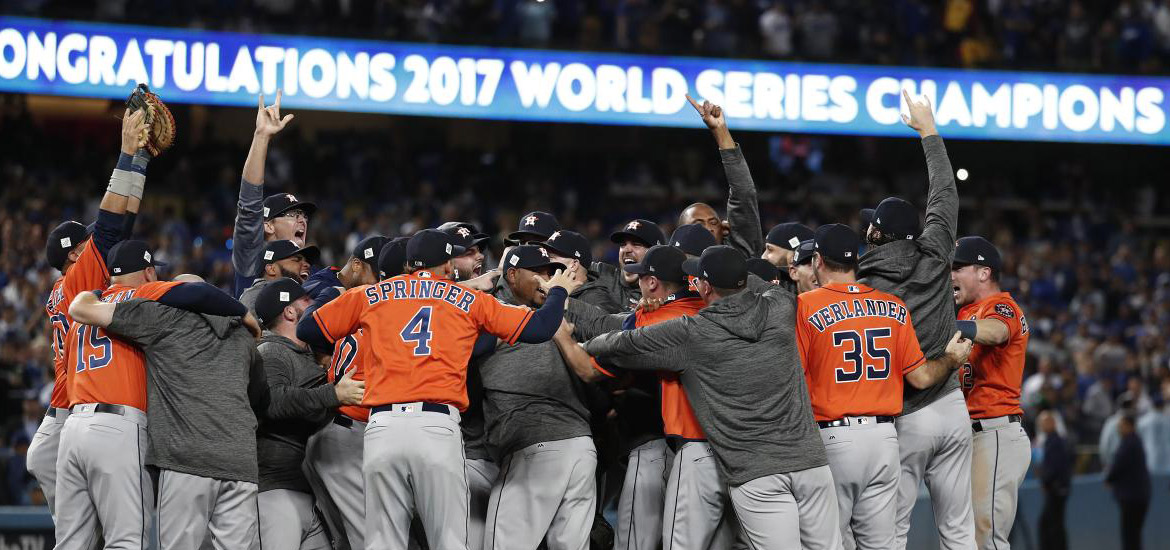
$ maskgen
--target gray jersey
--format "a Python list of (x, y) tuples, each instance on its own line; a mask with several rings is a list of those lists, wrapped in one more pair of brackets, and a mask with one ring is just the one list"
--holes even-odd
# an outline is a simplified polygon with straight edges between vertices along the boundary
[(256, 279), (251, 286), (244, 290), (239, 297), (239, 301), (244, 304), (253, 315), (257, 315), (255, 308), (256, 301), (261, 290), (272, 282), (264, 279)]
[[(950, 275), (956, 240), (959, 200), (953, 173), (942, 138), (936, 135), (921, 139), (929, 175), (929, 187), (925, 224), (920, 237), (914, 240), (902, 240), (871, 248), (859, 258), (858, 277), (860, 282), (895, 295), (904, 301), (910, 311), (915, 331), (923, 351), (928, 359), (937, 359), (944, 354), (947, 343), (955, 332), (956, 312)], [(907, 384), (904, 391), (904, 414), (912, 413), (959, 387), (958, 377), (952, 375), (930, 388), (918, 390)]]
[(117, 304), (109, 331), (139, 346), (147, 358), (149, 449), (147, 455), (147, 465), (203, 477), (252, 482), (257, 482), (256, 435), (257, 420), (250, 401), (262, 395), (263, 365), (254, 340), (239, 318), (209, 316), (172, 308), (153, 301), (135, 299)]
[(632, 311), (641, 298), (641, 291), (635, 283), (632, 287), (625, 282), (621, 269), (616, 266), (602, 262), (594, 262), (590, 269), (598, 274), (596, 284), (606, 289), (609, 295), (611, 303), (615, 305), (618, 311)]
[(729, 193), (727, 205), (727, 218), (731, 231), (724, 243), (738, 249), (750, 258), (758, 258), (763, 253), (765, 246), (758, 205), (757, 192), (747, 164), (738, 145), (733, 149), (719, 150), (720, 157), (729, 186)]
[(584, 344), (588, 353), (624, 369), (678, 371), (683, 387), (718, 459), (721, 474), (733, 487), (763, 476), (807, 469), (827, 465), (826, 454), (813, 416), (795, 339), (795, 296), (776, 288), (761, 295), (746, 290), (712, 304), (691, 317), (684, 317), (629, 331), (609, 333)]
[(609, 313), (615, 313), (628, 310), (615, 300), (610, 288), (606, 286), (608, 280), (603, 278), (595, 271), (590, 269), (587, 274), (587, 281), (570, 294), (570, 298), (594, 305)]
[(261, 257), (265, 244), (263, 226), (263, 210), (264, 190), (263, 185), (255, 185), (241, 178), (237, 214), (233, 229), (232, 263), (236, 276), (245, 279), (258, 277), (262, 269), (262, 261)]

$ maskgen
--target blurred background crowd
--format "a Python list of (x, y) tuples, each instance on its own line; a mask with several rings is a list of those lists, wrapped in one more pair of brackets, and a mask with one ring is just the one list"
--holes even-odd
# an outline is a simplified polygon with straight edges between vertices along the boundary
[[(230, 21), (216, 29), (496, 44), (875, 63), (962, 65), (1126, 72), (1163, 72), (1170, 42), (1170, 1), (1077, 3), (1045, 0), (857, 2), (839, 11), (840, 2), (666, 1), (426, 1), (382, 2), (287, 0), (168, 2), (109, 1), (81, 9), (67, 2), (3, 0), (4, 12), (137, 22), (147, 8), (151, 22)], [(1076, 472), (1098, 472), (1108, 465), (1118, 416), (1135, 416), (1152, 471), (1170, 474), (1170, 236), (1170, 189), (1165, 187), (1164, 158), (1156, 148), (1071, 144), (950, 141), (951, 162), (972, 174), (961, 186), (960, 235), (982, 234), (996, 243), (1006, 260), (1002, 283), (1024, 307), (1032, 332), (1023, 395), (1029, 430), (1040, 450), (1046, 435), (1032, 426), (1041, 410), (1054, 412), (1056, 429), (1076, 446)], [(309, 241), (323, 248), (323, 261), (337, 266), (360, 238), (373, 233), (399, 235), (450, 220), (471, 221), (495, 236), (494, 250), (527, 210), (546, 210), (596, 241), (595, 257), (613, 261), (617, 253), (606, 237), (613, 228), (637, 216), (659, 222), (668, 235), (682, 206), (700, 200), (720, 205), (727, 195), (716, 149), (696, 116), (694, 130), (414, 118), (296, 111), (297, 119), (273, 141), (265, 192), (289, 191), (320, 206), (310, 224)], [(117, 154), (120, 104), (0, 94), (0, 129), (7, 138), (0, 156), (0, 357), (2, 504), (38, 503), (41, 498), (24, 468), (24, 454), (42, 416), (53, 378), (43, 305), (56, 273), (42, 258), (46, 232), (63, 219), (92, 220)], [(231, 282), (230, 247), (240, 175), (255, 117), (249, 110), (175, 105), (181, 135), (176, 147), (152, 163), (135, 237), (150, 241), (173, 274), (194, 272), (227, 289)], [(858, 210), (895, 194), (924, 207), (927, 181), (921, 149), (908, 129), (906, 139), (813, 136), (735, 132), (756, 177), (764, 229), (782, 221), (858, 223)]]

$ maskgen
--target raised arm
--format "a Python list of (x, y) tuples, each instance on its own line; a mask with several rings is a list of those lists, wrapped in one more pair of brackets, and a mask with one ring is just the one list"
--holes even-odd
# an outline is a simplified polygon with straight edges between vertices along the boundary
[(575, 299), (571, 299), (566, 303), (565, 318), (575, 326), (574, 335), (581, 340), (586, 340), (608, 332), (621, 330), (624, 320), (633, 313), (627, 313), (607, 314), (604, 310), (594, 305)]
[(247, 308), (240, 302), (213, 285), (203, 282), (186, 282), (173, 287), (157, 299), (160, 304), (197, 313), (217, 316), (242, 317), (248, 313)]
[(633, 370), (660, 370), (681, 372), (687, 363), (688, 323), (694, 323), (693, 319), (684, 317), (633, 330), (628, 330), (608, 333), (590, 340), (584, 344), (584, 351), (594, 358), (621, 368)]
[(909, 116), (903, 114), (903, 121), (920, 135), (928, 171), (929, 186), (925, 222), (920, 240), (927, 250), (939, 258), (953, 258), (959, 210), (959, 199), (953, 170), (943, 142), (937, 131), (929, 99), (916, 100), (911, 98), (908, 92), (902, 91), (908, 106)]
[(704, 101), (701, 105), (687, 94), (687, 99), (699, 114), (715, 139), (729, 186), (729, 192), (727, 206), (727, 219), (723, 222), (728, 235), (725, 243), (738, 249), (750, 257), (759, 257), (765, 248), (759, 213), (757, 191), (745, 159), (739, 146), (732, 138), (727, 126), (725, 117), (720, 106)]
[(238, 208), (233, 234), (232, 263), (237, 278), (235, 291), (237, 296), (258, 276), (260, 269), (260, 257), (264, 244), (262, 204), (264, 191), (263, 187), (266, 159), (270, 140), (295, 117), (291, 113), (281, 117), (280, 111), (281, 91), (278, 89), (275, 104), (265, 107), (262, 93), (259, 97), (254, 135), (244, 167), (240, 186)]

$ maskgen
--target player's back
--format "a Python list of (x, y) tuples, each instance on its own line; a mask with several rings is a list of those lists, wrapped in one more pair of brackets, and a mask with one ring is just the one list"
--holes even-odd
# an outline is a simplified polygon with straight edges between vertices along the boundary
[[(70, 327), (65, 340), (65, 367), (70, 407), (80, 403), (103, 403), (129, 406), (145, 411), (147, 407), (145, 362), (145, 354), (133, 344), (108, 334), (103, 328), (74, 322)], [(158, 281), (135, 287), (115, 284), (106, 289), (101, 296), (102, 302), (113, 303), (123, 302), (134, 298), (157, 299), (179, 283)]]
[(814, 414), (818, 421), (832, 421), (848, 416), (896, 416), (902, 411), (903, 375), (924, 363), (925, 359), (919, 347), (907, 308), (898, 297), (858, 283), (832, 283), (798, 296), (797, 336)]

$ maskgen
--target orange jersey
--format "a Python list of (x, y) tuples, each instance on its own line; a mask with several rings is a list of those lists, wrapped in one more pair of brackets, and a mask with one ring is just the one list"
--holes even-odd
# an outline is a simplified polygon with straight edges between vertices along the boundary
[(913, 328), (908, 310), (900, 298), (859, 283), (832, 283), (799, 295), (796, 318), (796, 336), (816, 421), (832, 421), (848, 416), (895, 416), (902, 412), (903, 376), (926, 362)]
[(1009, 336), (1006, 342), (998, 346), (975, 344), (967, 362), (962, 368), (960, 378), (970, 415), (972, 419), (991, 418), (1023, 413), (1019, 403), (1029, 330), (1023, 311), (1007, 292), (1001, 292), (965, 306), (959, 311), (958, 318), (962, 320), (996, 319), (1008, 326)]
[(45, 309), (49, 319), (55, 381), (49, 405), (56, 408), (66, 408), (70, 406), (68, 394), (65, 341), (70, 328), (74, 324), (72, 318), (68, 313), (68, 309), (74, 298), (80, 293), (91, 290), (104, 289), (108, 283), (108, 273), (106, 265), (92, 238), (82, 245), (82, 252), (66, 274), (56, 280), (48, 299)]
[(490, 295), (460, 286), (452, 281), (435, 279), (429, 272), (422, 271), (395, 277), (378, 283), (352, 288), (314, 312), (313, 317), (322, 334), (333, 343), (362, 328), (370, 351), (369, 361), (364, 367), (367, 384), (363, 405), (370, 407), (395, 403), (423, 401), (454, 405), (462, 411), (469, 405), (466, 389), (467, 365), (475, 342), (481, 330), (490, 333), (511, 344), (515, 342), (533, 314), (530, 308), (503, 304)]
[[(676, 436), (688, 439), (705, 439), (706, 437), (694, 413), (677, 374), (664, 372), (660, 374), (661, 386), (661, 409), (664, 433), (669, 436)], [(635, 312), (635, 327), (649, 326), (676, 318), (694, 315), (706, 305), (699, 297), (689, 296), (673, 300), (668, 298), (659, 309), (649, 312), (640, 309)]]
[[(65, 363), (67, 367), (70, 407), (80, 403), (104, 403), (130, 406), (145, 411), (147, 407), (145, 365), (145, 355), (135, 345), (108, 334), (103, 328), (73, 322), (65, 340), (66, 350)], [(172, 288), (183, 283), (158, 281), (135, 287), (114, 284), (104, 291), (101, 300), (108, 303), (124, 302), (134, 298), (157, 300)]]
[[(363, 365), (369, 358), (368, 348), (363, 330), (359, 330), (337, 341), (334, 346), (334, 350), (327, 376), (329, 383), (334, 384), (348, 372), (354, 370), (353, 380), (365, 380)], [(343, 405), (338, 408), (339, 413), (352, 419), (363, 422), (368, 422), (369, 409), (363, 406)]]

